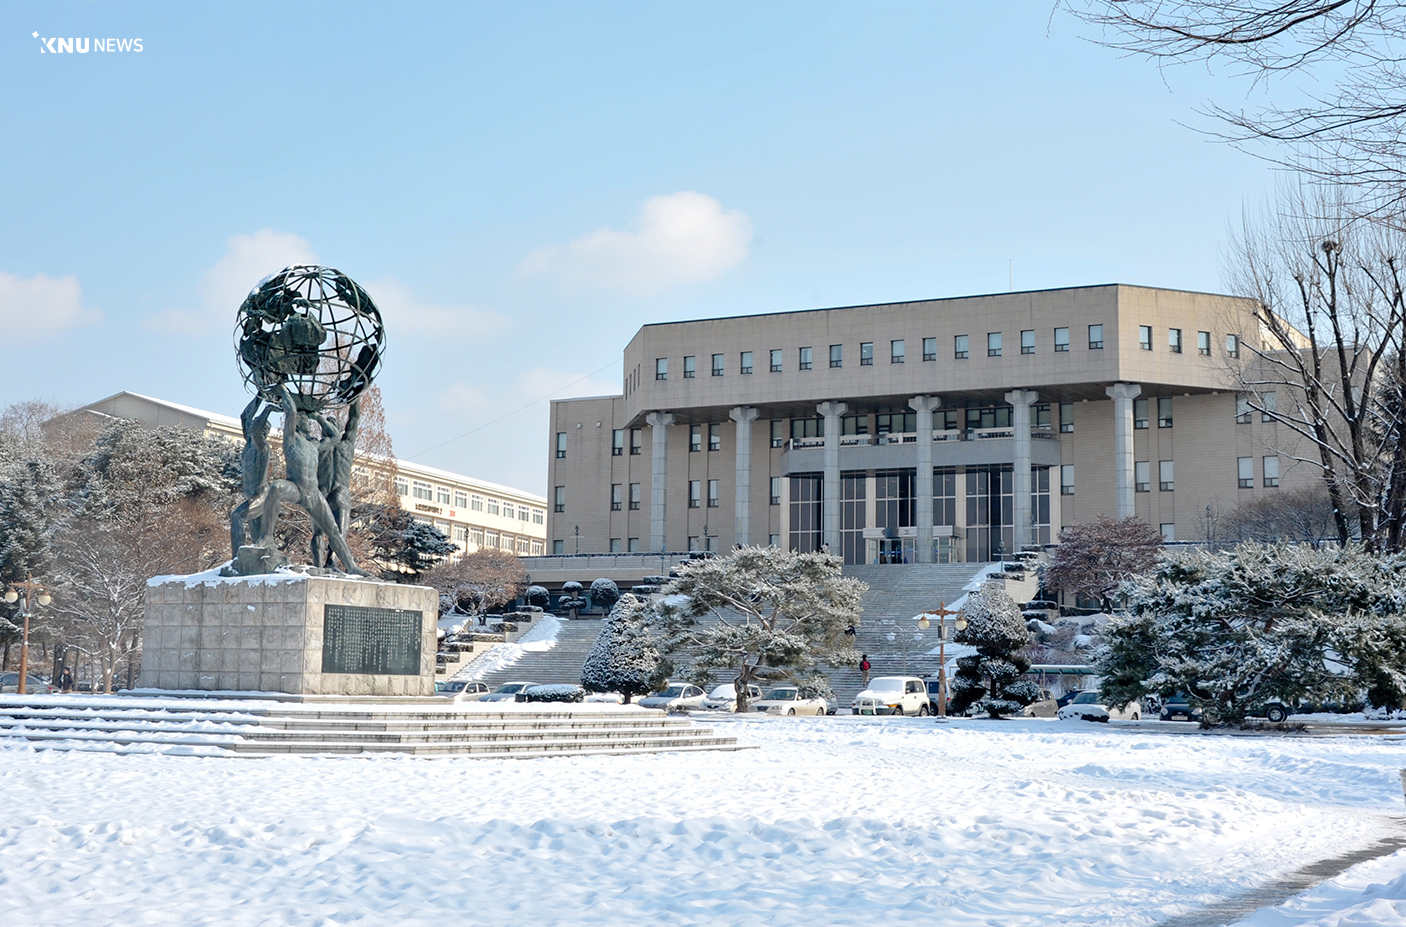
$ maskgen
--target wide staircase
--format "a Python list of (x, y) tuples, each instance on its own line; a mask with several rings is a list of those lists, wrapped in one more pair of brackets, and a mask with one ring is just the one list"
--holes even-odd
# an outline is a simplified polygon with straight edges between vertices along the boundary
[[(525, 651), (517, 662), (503, 669), (486, 674), (479, 679), (492, 687), (511, 681), (531, 681), (540, 684), (580, 684), (582, 665), (604, 626), (604, 618), (562, 620), (557, 634), (555, 646), (544, 651)], [(467, 673), (472, 674), (471, 663)]]
[(489, 758), (523, 758), (566, 755), (619, 754), (742, 749), (733, 737), (719, 735), (686, 719), (632, 706), (517, 705), (502, 707), (453, 702), (443, 698), (404, 698), (392, 700), (305, 697), (302, 701), (255, 699), (35, 696), (0, 696), (0, 743), (19, 743), (42, 749), (241, 756), (386, 753)]
[[(938, 647), (937, 625), (920, 632), (912, 618), (920, 613), (934, 610), (944, 601), (949, 608), (965, 593), (964, 589), (988, 563), (958, 563), (954, 564), (848, 565), (843, 568), (843, 575), (866, 582), (869, 588), (862, 598), (863, 614), (853, 642), (855, 649), (867, 654), (872, 665), (871, 678), (886, 675), (924, 675), (936, 673), (938, 657), (927, 652)], [(842, 712), (847, 710), (854, 697), (862, 688), (860, 670), (855, 666), (831, 670), (830, 682)], [(922, 641), (913, 641), (914, 634), (923, 634)], [(891, 632), (896, 636), (893, 642), (886, 638)]]

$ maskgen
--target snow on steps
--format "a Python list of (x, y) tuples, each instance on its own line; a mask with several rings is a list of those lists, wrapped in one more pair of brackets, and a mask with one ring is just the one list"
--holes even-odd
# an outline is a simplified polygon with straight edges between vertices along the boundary
[(742, 749), (731, 736), (720, 736), (685, 719), (633, 706), (480, 706), (441, 699), (416, 699), (408, 706), (395, 701), (323, 700), (311, 703), (233, 698), (164, 698), (0, 696), (0, 743), (22, 743), (41, 749), (236, 755), (399, 753), (417, 755), (450, 755), (492, 758)]

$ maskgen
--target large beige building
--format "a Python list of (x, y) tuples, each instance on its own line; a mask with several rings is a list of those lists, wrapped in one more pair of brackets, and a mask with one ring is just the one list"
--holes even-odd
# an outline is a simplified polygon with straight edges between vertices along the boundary
[(1316, 477), (1305, 467), (1294, 468), (1289, 430), (1248, 409), (1230, 373), (1260, 336), (1252, 302), (1241, 298), (1122, 285), (1108, 285), (646, 325), (625, 348), (623, 394), (553, 402), (549, 442), (548, 550), (553, 553), (721, 550), (745, 543), (839, 551), (848, 563), (985, 561), (1052, 540), (1064, 525), (1135, 514), (1174, 539), (1198, 539), (1207, 506), (1225, 509)]
[[(395, 486), (402, 507), (414, 517), (441, 529), (464, 553), (487, 547), (505, 550), (521, 556), (538, 556), (544, 554), (546, 527), (546, 500), (539, 495), (398, 459), (395, 463)], [(137, 421), (154, 426), (181, 426), (243, 444), (243, 434), (239, 419), (129, 392), (123, 392), (83, 407), (80, 411)], [(271, 437), (277, 442), (277, 431)]]

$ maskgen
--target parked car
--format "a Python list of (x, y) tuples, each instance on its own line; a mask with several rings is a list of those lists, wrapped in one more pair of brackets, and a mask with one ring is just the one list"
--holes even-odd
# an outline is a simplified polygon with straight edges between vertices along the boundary
[[(51, 694), (59, 691), (58, 687), (51, 685), (33, 674), (26, 674), (26, 694)], [(0, 674), (0, 693), (17, 693), (20, 675), (17, 671)]]
[(870, 685), (856, 696), (851, 707), (852, 713), (859, 715), (912, 715), (927, 716), (930, 712), (927, 688), (923, 680), (917, 677), (889, 676), (871, 680)]
[[(700, 704), (700, 708), (704, 710), (732, 712), (736, 710), (736, 692), (735, 685), (731, 683), (717, 685)], [(749, 707), (762, 698), (762, 690), (758, 685), (748, 683), (746, 689), (746, 694)]]
[(1112, 719), (1137, 721), (1141, 719), (1141, 708), (1139, 703), (1135, 701), (1131, 702), (1122, 709), (1117, 709), (1104, 703), (1098, 690), (1085, 690), (1080, 692), (1066, 705), (1058, 710), (1058, 718), (1062, 720), (1077, 719), (1106, 722)]
[(453, 696), (458, 695), (466, 697), (478, 694), (485, 694), (489, 693), (489, 688), (485, 683), (460, 680), (448, 680), (436, 684), (436, 693)]
[(602, 693), (591, 693), (586, 696), (584, 701), (594, 703), (621, 704), (625, 701), (623, 697), (620, 693), (612, 692), (606, 692)]
[(817, 697), (808, 698), (803, 696), (799, 688), (793, 685), (772, 686), (752, 708), (756, 711), (770, 714), (791, 716), (808, 714), (818, 716), (825, 716), (828, 707), (825, 699)]
[(698, 708), (707, 696), (703, 689), (695, 685), (684, 683), (675, 683), (669, 682), (664, 689), (640, 700), (638, 704), (642, 707), (649, 708), (684, 710)]
[(517, 694), (524, 689), (538, 684), (530, 681), (515, 681), (500, 685), (491, 692), (483, 695), (478, 700), (484, 702), (514, 702)]
[(1185, 692), (1177, 692), (1163, 699), (1159, 713), (1160, 720), (1166, 721), (1181, 720), (1194, 722), (1202, 720), (1200, 711), (1192, 706)]
[(929, 703), (929, 713), (933, 715), (940, 715), (939, 706), (939, 702), (941, 695), (941, 682), (937, 679), (927, 679), (926, 686)]
[(1023, 712), (1025, 717), (1053, 718), (1057, 717), (1059, 709), (1057, 701), (1049, 690), (1041, 688), (1041, 697), (1026, 707)]

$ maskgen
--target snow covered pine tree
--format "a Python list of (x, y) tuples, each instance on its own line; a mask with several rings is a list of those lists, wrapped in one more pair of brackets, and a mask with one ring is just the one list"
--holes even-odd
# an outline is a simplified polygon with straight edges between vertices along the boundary
[(665, 667), (648, 628), (652, 607), (648, 601), (630, 594), (624, 594), (611, 611), (602, 630), (583, 663), (581, 678), (582, 687), (591, 692), (619, 692), (627, 705), (633, 697), (645, 695), (660, 688), (666, 680)]
[(979, 591), (971, 594), (961, 611), (968, 627), (957, 632), (955, 641), (976, 647), (977, 654), (958, 658), (951, 707), (952, 712), (959, 714), (974, 706), (994, 718), (1016, 713), (1037, 699), (1040, 694), (1037, 684), (1019, 679), (1030, 668), (1030, 662), (1016, 652), (1028, 644), (1030, 636), (1020, 609), (1006, 592), (1001, 581), (987, 581)]

